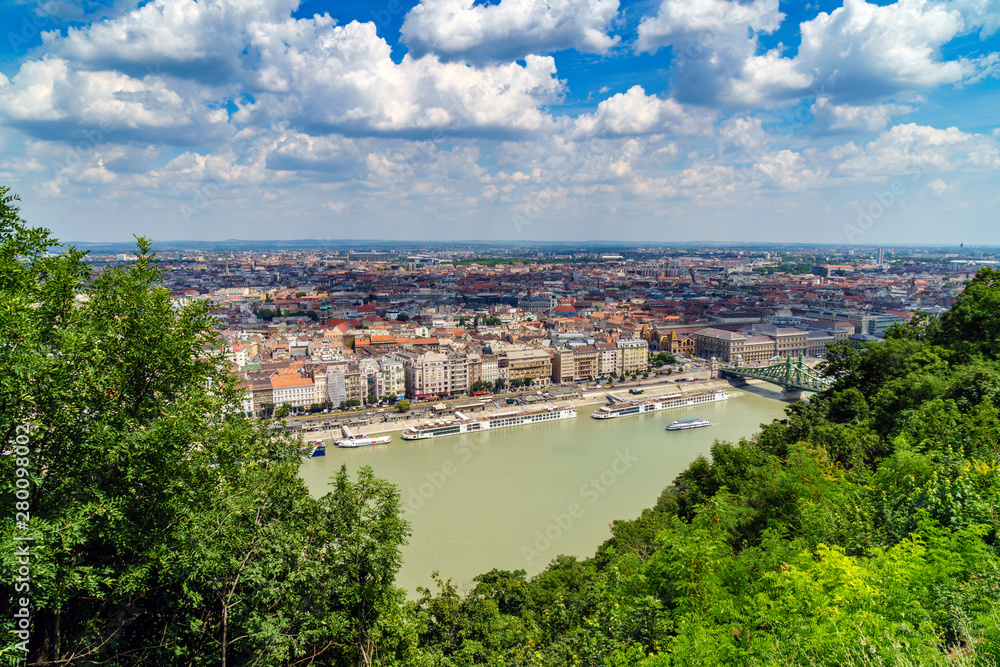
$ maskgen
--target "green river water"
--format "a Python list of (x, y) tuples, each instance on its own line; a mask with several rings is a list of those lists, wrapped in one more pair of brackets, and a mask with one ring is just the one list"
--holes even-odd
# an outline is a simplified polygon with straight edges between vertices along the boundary
[[(631, 519), (655, 503), (662, 490), (700, 454), (708, 455), (714, 440), (737, 441), (756, 432), (761, 424), (782, 416), (787, 404), (778, 400), (779, 391), (760, 386), (728, 391), (730, 398), (723, 402), (608, 420), (593, 420), (589, 413), (598, 406), (579, 407), (576, 419), (419, 441), (404, 441), (396, 431), (390, 444), (353, 449), (328, 448), (328, 455), (304, 461), (301, 474), (314, 494), (326, 493), (328, 479), (344, 463), (352, 473), (364, 465), (399, 487), (412, 534), (403, 550), (403, 563), (396, 583), (414, 595), (415, 586), (430, 586), (434, 569), (464, 590), (474, 576), (495, 568), (539, 573), (559, 553), (588, 558), (610, 535), (609, 526), (615, 519)], [(713, 427), (671, 432), (663, 430), (671, 421), (700, 417), (712, 421)]]

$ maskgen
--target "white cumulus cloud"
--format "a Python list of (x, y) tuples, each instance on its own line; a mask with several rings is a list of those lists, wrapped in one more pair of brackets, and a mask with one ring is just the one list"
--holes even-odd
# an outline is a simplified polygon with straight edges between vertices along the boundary
[(527, 55), (572, 48), (591, 53), (605, 53), (619, 42), (620, 37), (608, 35), (611, 24), (618, 14), (619, 0), (501, 0), (498, 4), (484, 5), (474, 4), (474, 0), (422, 0), (405, 17), (401, 32), (404, 41), (414, 55), (433, 53), (448, 59), (461, 59), (479, 63), (522, 58)]
[(921, 90), (959, 81), (970, 72), (968, 63), (940, 58), (940, 48), (967, 29), (961, 12), (947, 4), (928, 0), (902, 0), (890, 5), (880, 6), (860, 0), (845, 0), (843, 6), (801, 24), (802, 41), (796, 59), (797, 71), (811, 74), (818, 79), (821, 92), (841, 102), (861, 101), (883, 98), (902, 91)]
[(777, 49), (759, 54), (759, 35), (773, 33), (781, 24), (785, 16), (779, 9), (778, 0), (755, 0), (748, 2), (733, 0), (662, 0), (656, 15), (644, 18), (638, 26), (637, 52), (653, 52), (670, 45), (675, 54), (671, 72), (671, 88), (675, 97), (684, 102), (744, 107), (783, 101), (801, 94), (812, 82), (810, 75), (795, 70), (792, 61), (781, 56)]
[(893, 104), (853, 105), (838, 105), (831, 102), (829, 97), (822, 96), (817, 98), (811, 108), (817, 126), (820, 130), (830, 132), (865, 132), (872, 133), (881, 131), (888, 125), (892, 117), (912, 112), (913, 108), (909, 106)]
[(709, 119), (707, 113), (701, 122), (673, 99), (661, 99), (654, 95), (647, 95), (641, 86), (635, 85), (625, 93), (619, 93), (600, 102), (595, 113), (581, 115), (574, 122), (572, 134), (576, 137), (639, 135), (654, 133), (666, 133), (672, 135), (691, 135), (706, 131)]

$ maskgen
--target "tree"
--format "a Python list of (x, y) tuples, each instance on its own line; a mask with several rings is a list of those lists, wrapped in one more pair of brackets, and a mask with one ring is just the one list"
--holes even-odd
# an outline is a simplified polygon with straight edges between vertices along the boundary
[(660, 352), (652, 357), (652, 364), (658, 367), (670, 364), (676, 364), (677, 362), (676, 357), (672, 354), (665, 352)]
[(291, 405), (286, 402), (277, 408), (274, 413), (274, 417), (277, 419), (281, 419), (286, 417), (290, 414), (291, 410)]
[[(31, 607), (33, 630), (26, 645), (29, 664), (290, 664), (305, 660), (333, 664), (370, 664), (409, 645), (396, 630), (393, 577), (406, 531), (394, 489), (363, 471), (353, 484), (342, 469), (333, 494), (313, 500), (299, 475), (300, 443), (242, 414), (236, 379), (229, 375), (208, 305), (199, 301), (175, 310), (147, 240), (137, 239), (137, 262), (93, 276), (82, 251), (58, 246), (47, 230), (27, 228), (6, 188), (0, 188), (0, 369), (0, 429), (6, 442), (26, 431), (28, 457), (0, 456), (0, 484), (4, 497), (15, 498), (15, 466), (27, 471), (25, 527), (18, 526), (11, 511), (0, 522), (3, 556), (0, 586), (6, 599), (14, 599), (15, 535), (27, 532), (31, 540)], [(20, 641), (6, 622), (0, 629), (5, 648)]]
[(410, 403), (406, 400), (400, 400), (396, 402), (395, 406), (399, 413), (403, 413), (407, 412), (410, 408)]
[(410, 321), (410, 318), (408, 314), (404, 313), (399, 313), (396, 318), (397, 321), (402, 322), (406, 322)]
[(940, 317), (940, 331), (935, 333), (933, 342), (939, 345), (948, 346), (958, 351), (965, 360), (977, 354), (993, 360), (1000, 355), (1000, 272), (990, 267), (982, 267), (971, 281), (967, 281), (965, 290), (959, 295), (951, 308)]
[(498, 393), (503, 391), (506, 385), (506, 380), (502, 378), (497, 378), (494, 382), (494, 391)]
[(333, 491), (319, 501), (324, 511), (320, 524), (325, 529), (315, 534), (316, 544), (322, 546), (323, 566), (332, 574), (328, 580), (308, 582), (319, 587), (314, 598), (321, 606), (311, 612), (323, 617), (323, 610), (345, 613), (343, 617), (332, 616), (334, 621), (343, 619), (350, 624), (343, 636), (349, 646), (343, 653), (343, 664), (399, 664), (393, 650), (399, 650), (404, 630), (399, 607), (405, 600), (404, 592), (394, 587), (394, 578), (401, 564), (400, 549), (409, 533), (408, 523), (399, 517), (402, 510), (398, 492), (392, 484), (375, 477), (370, 467), (362, 467), (358, 472), (357, 482), (351, 482), (343, 464), (331, 484)]

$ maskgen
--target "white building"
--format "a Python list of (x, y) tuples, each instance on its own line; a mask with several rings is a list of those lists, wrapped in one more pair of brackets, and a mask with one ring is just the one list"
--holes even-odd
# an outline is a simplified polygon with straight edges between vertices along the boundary
[(389, 397), (400, 397), (405, 396), (406, 390), (404, 365), (400, 361), (387, 357), (383, 357), (379, 359), (379, 363), (383, 379), (384, 392), (384, 396)]
[(298, 375), (277, 375), (271, 378), (273, 402), (276, 407), (287, 403), (292, 407), (309, 407), (315, 400), (314, 381), (310, 378), (304, 378)]

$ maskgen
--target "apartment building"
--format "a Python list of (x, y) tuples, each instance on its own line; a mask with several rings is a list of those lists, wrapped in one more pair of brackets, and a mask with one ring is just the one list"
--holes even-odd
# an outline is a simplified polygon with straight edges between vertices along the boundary
[(463, 354), (447, 354), (448, 360), (447, 366), (449, 373), (449, 390), (451, 393), (458, 392), (466, 392), (470, 389), (472, 382), (470, 378), (470, 364), (467, 356)]
[(236, 342), (230, 347), (227, 346), (225, 353), (226, 359), (239, 368), (241, 368), (248, 362), (248, 351), (246, 346), (240, 342)]
[(352, 400), (364, 402), (367, 392), (362, 391), (361, 375), (357, 363), (349, 362), (343, 362), (327, 366), (327, 377), (328, 397), (334, 406), (339, 406), (343, 401)]
[(369, 358), (358, 361), (359, 382), (361, 391), (363, 395), (362, 402), (367, 405), (371, 396), (376, 403), (386, 394), (384, 378), (381, 368), (377, 360)]
[(482, 364), (481, 377), (482, 381), (487, 382), (494, 382), (500, 378), (499, 365), (499, 361), (496, 356), (488, 355), (483, 355), (481, 363)]
[(313, 403), (320, 404), (328, 399), (327, 376), (325, 367), (313, 367), (311, 374), (313, 380), (314, 390), (314, 396)]
[(383, 378), (384, 396), (400, 398), (405, 396), (405, 371), (404, 366), (400, 361), (386, 357), (381, 357), (379, 363)]
[(255, 414), (262, 412), (265, 406), (274, 404), (272, 387), (269, 377), (262, 379), (253, 379), (249, 380), (253, 401), (252, 409)]
[(552, 379), (554, 383), (566, 383), (573, 382), (575, 378), (574, 353), (568, 349), (552, 349)]
[(518, 301), (518, 309), (527, 312), (548, 312), (554, 308), (556, 304), (555, 299), (548, 295), (535, 295), (523, 297)]
[(618, 360), (619, 358), (618, 347), (615, 343), (609, 342), (596, 342), (593, 347), (597, 350), (598, 358), (598, 362), (597, 377), (607, 377), (618, 372)]
[(572, 349), (573, 358), (574, 374), (575, 379), (591, 379), (599, 376), (600, 359), (598, 350), (593, 346), (580, 346)]
[(315, 393), (313, 379), (295, 374), (279, 374), (270, 378), (274, 406), (280, 406), (287, 403), (292, 407), (307, 407), (315, 402)]
[(471, 385), (482, 380), (482, 358), (480, 354), (476, 353), (467, 354), (469, 384)]
[(423, 398), (447, 395), (452, 391), (451, 385), (452, 375), (448, 354), (441, 352), (428, 352), (424, 353), (410, 352), (400, 352), (392, 355), (403, 364), (404, 372), (405, 395), (410, 398)]
[(499, 362), (501, 373), (505, 368), (507, 372), (507, 379), (511, 381), (516, 380), (530, 379), (535, 386), (548, 386), (551, 380), (552, 372), (552, 361), (548, 353), (542, 350), (511, 350), (501, 355)]
[(624, 375), (644, 372), (648, 369), (649, 359), (649, 350), (647, 341), (640, 338), (624, 340), (620, 338), (617, 342), (618, 354), (618, 363), (619, 373)]

